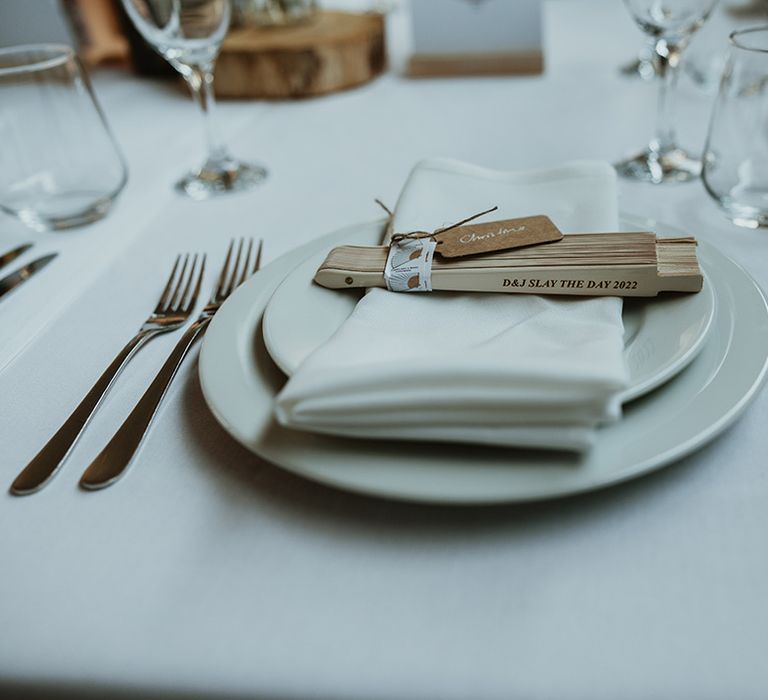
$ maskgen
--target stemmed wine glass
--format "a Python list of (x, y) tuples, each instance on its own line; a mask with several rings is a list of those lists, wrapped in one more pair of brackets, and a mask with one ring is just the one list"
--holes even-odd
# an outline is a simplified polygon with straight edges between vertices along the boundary
[(259, 166), (242, 162), (232, 157), (218, 136), (214, 118), (213, 71), (216, 58), (230, 22), (231, 9), (229, 0), (122, 0), (127, 13), (145, 40), (183, 76), (202, 112), (207, 146), (207, 158), (201, 167), (185, 175), (176, 185), (180, 191), (195, 199), (204, 199), (227, 192), (246, 190), (263, 181), (267, 174), (265, 169)]
[(716, 5), (717, 0), (624, 0), (637, 25), (653, 40), (658, 59), (659, 93), (658, 99), (656, 135), (641, 153), (617, 164), (617, 171), (624, 176), (657, 184), (669, 181), (686, 181), (699, 176), (701, 169), (701, 161), (691, 156), (677, 145), (673, 123), (673, 100), (681, 54), (694, 32), (702, 26)]

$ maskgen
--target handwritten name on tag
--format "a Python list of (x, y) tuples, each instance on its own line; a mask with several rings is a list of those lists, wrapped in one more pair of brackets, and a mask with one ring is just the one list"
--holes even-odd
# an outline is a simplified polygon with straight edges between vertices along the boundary
[(470, 224), (436, 233), (434, 237), (437, 243), (436, 252), (443, 257), (452, 258), (492, 252), (557, 241), (563, 239), (563, 234), (547, 216), (540, 215), (476, 224)]

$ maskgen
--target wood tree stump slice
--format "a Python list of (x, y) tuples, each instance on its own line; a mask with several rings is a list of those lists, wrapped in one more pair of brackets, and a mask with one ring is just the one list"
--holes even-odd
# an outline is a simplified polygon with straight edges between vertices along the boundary
[(372, 13), (361, 14), (325, 11), (320, 11), (310, 23), (286, 27), (258, 28), (239, 28), (231, 31), (225, 39), (216, 65), (215, 86), (217, 96), (224, 98), (293, 98), (320, 95), (349, 88), (368, 82), (383, 71), (386, 65), (383, 15)]

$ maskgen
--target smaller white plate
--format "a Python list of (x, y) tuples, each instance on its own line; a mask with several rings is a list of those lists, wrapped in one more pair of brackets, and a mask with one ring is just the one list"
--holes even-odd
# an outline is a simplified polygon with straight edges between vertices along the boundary
[[(711, 285), (705, 280), (704, 289), (698, 294), (665, 295), (659, 298), (625, 300), (623, 318), (625, 330), (625, 356), (630, 376), (630, 385), (622, 396), (623, 403), (632, 400), (663, 384), (687, 366), (701, 350), (714, 316), (715, 300)], [(309, 257), (295, 267), (276, 290), (265, 311), (263, 322), (263, 335), (266, 348), (274, 361), (286, 375), (290, 376), (313, 351), (328, 340), (349, 316), (362, 295), (362, 290), (329, 290), (313, 283), (313, 276), (329, 251), (324, 250)], [(348, 238), (336, 244), (377, 245), (381, 240), (383, 221), (359, 225)], [(625, 230), (649, 230), (623, 218), (621, 227)]]

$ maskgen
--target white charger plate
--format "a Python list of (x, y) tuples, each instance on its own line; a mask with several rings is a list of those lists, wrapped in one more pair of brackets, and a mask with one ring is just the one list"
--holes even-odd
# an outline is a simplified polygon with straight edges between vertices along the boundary
[[(702, 348), (714, 316), (715, 300), (711, 285), (705, 280), (704, 288), (697, 294), (666, 295), (662, 298), (626, 299), (623, 312), (625, 346), (624, 353), (630, 376), (629, 387), (622, 396), (623, 403), (635, 399), (664, 383), (690, 363)], [(277, 365), (290, 377), (309, 354), (328, 340), (349, 316), (362, 295), (362, 290), (329, 290), (313, 283), (314, 274), (329, 251), (323, 250), (303, 261), (283, 280), (268, 303), (263, 320), (263, 332), (266, 348)], [(352, 236), (340, 232), (333, 244), (378, 245), (382, 238), (384, 220), (352, 227)], [(649, 230), (626, 216), (621, 223), (622, 230)], [(686, 235), (681, 232), (667, 228), (662, 235)]]
[(359, 227), (322, 237), (274, 261), (237, 290), (216, 315), (204, 339), (199, 366), (202, 389), (209, 407), (225, 429), (248, 449), (276, 465), (313, 480), (357, 492), (412, 501), (463, 504), (521, 502), (580, 493), (624, 481), (669, 464), (713, 439), (736, 419), (756, 393), (767, 374), (768, 308), (762, 292), (745, 271), (710, 245), (700, 244), (701, 262), (718, 302), (710, 336), (698, 356), (687, 368), (661, 388), (625, 406), (623, 420), (599, 430), (595, 448), (582, 455), (553, 452), (455, 445), (359, 440), (319, 436), (280, 427), (273, 418), (273, 401), (286, 379), (270, 357), (262, 339), (261, 320), (268, 301), (283, 279), (304, 259), (324, 251)]

